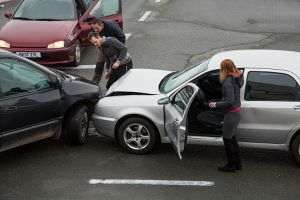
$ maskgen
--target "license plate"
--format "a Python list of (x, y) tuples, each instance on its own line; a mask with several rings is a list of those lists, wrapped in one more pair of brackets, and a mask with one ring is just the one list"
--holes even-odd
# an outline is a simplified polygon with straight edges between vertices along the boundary
[(41, 58), (41, 53), (39, 52), (16, 52), (17, 55), (28, 58)]

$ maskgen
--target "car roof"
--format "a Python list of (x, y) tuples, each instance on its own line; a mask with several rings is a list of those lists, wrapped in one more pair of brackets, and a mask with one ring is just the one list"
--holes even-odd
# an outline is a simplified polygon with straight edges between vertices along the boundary
[(235, 50), (229, 51), (219, 53), (215, 55), (210, 59), (208, 67), (211, 70), (215, 69), (219, 69), (220, 63), (225, 59), (230, 59), (234, 62), (237, 67), (244, 68), (266, 68), (278, 70), (287, 70), (300, 75), (300, 52), (289, 51), (277, 50)]

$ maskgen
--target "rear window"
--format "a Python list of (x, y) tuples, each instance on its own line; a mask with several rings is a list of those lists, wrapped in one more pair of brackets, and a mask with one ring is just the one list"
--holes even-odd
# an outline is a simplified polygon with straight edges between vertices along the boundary
[(294, 78), (287, 74), (270, 72), (249, 72), (248, 74), (245, 95), (245, 100), (252, 101), (300, 101), (300, 89), (298, 84)]
[(118, 14), (120, 9), (119, 0), (101, 0), (93, 9), (90, 14), (98, 18)]

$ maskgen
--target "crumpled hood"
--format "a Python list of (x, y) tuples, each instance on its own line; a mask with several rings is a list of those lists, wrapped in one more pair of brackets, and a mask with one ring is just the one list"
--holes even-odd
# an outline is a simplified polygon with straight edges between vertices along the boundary
[(172, 72), (170, 71), (159, 70), (147, 69), (132, 69), (129, 71), (117, 81), (113, 84), (107, 92), (106, 95), (108, 95), (114, 92), (130, 92), (146, 94), (160, 94), (159, 89), (159, 84), (164, 77), (170, 73)]

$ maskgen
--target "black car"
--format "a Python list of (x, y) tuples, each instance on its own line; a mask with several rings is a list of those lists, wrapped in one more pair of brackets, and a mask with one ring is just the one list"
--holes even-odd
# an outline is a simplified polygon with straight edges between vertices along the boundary
[(89, 119), (100, 94), (99, 87), (95, 85), (91, 82), (82, 78), (72, 76), (60, 71), (52, 70), (35, 63), (29, 60), (0, 49), (0, 152), (5, 150), (36, 141), (51, 137), (60, 138), (64, 138), (72, 144), (83, 144), (86, 140), (89, 123)]

